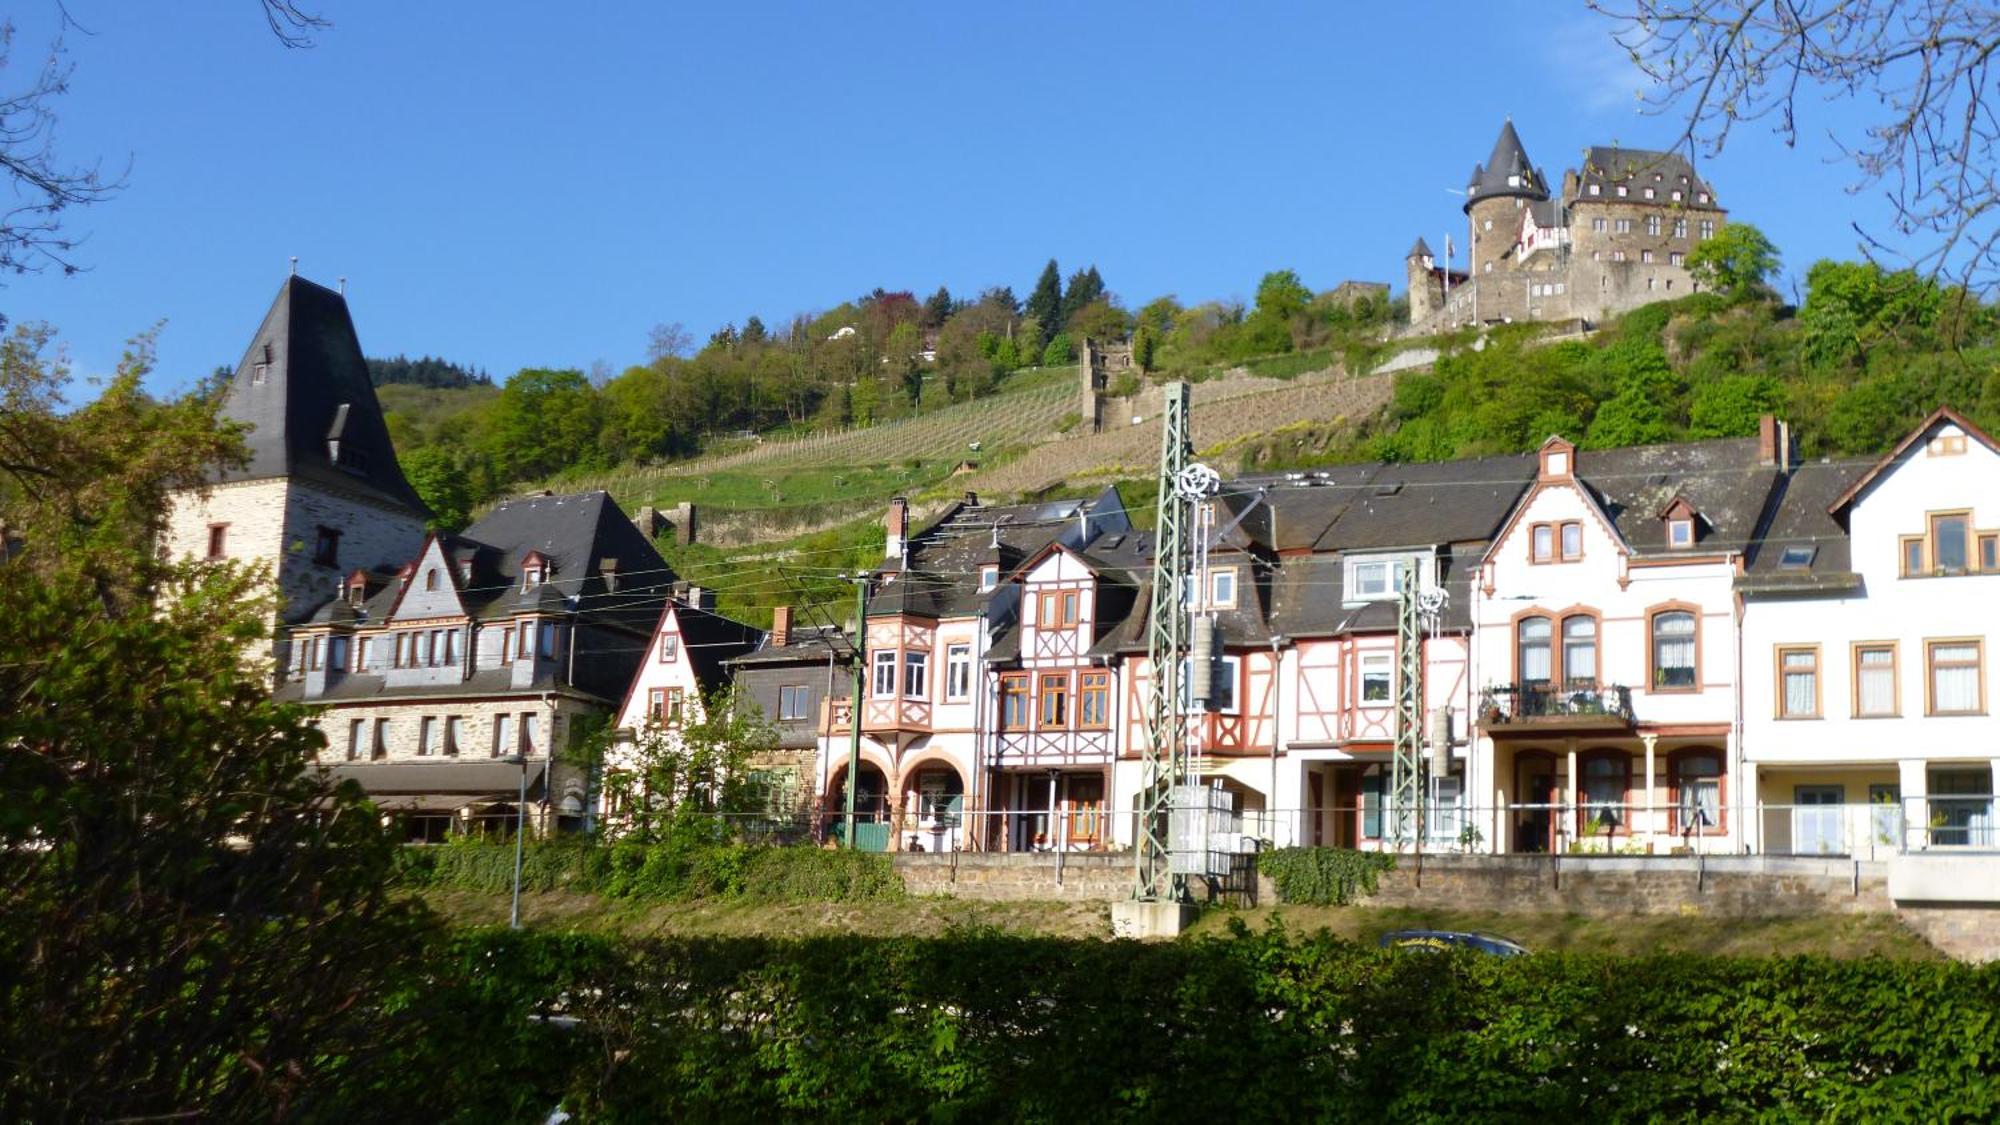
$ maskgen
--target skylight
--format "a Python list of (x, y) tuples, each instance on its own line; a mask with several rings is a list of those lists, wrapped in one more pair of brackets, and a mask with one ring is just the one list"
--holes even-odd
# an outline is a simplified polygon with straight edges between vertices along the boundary
[(1816, 554), (1816, 546), (1790, 546), (1783, 549), (1778, 566), (1782, 569), (1804, 569), (1810, 566)]

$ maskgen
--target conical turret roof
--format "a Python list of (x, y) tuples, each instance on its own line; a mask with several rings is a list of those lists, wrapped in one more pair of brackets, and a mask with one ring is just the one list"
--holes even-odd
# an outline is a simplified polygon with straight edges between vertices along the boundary
[(1545, 181), (1528, 157), (1510, 118), (1505, 121), (1491, 153), (1484, 164), (1476, 167), (1469, 186), (1467, 208), (1480, 199), (1501, 196), (1517, 196), (1532, 200), (1544, 200), (1549, 195)]
[(287, 477), (308, 480), (408, 510), (426, 519), (430, 512), (401, 473), (344, 296), (294, 275), (286, 279), (231, 379), (222, 408), (225, 417), (248, 425), (249, 463), (221, 474), (224, 481)]
[(1424, 239), (1419, 236), (1406, 256), (1406, 259), (1434, 258), (1434, 255)]

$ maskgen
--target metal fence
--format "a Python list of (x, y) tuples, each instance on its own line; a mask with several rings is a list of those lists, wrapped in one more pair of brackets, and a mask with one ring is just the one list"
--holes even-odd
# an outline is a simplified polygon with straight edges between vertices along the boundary
[[(1482, 806), (1447, 802), (1407, 808), (1379, 802), (1299, 808), (1232, 810), (1232, 822), (1211, 832), (1206, 848), (1240, 855), (1262, 848), (1304, 845), (1441, 853), (1673, 854), (1722, 852), (1883, 859), (1897, 852), (2000, 849), (1993, 796), (1943, 795), (1870, 802), (1777, 804), (1708, 808), (1627, 802), (1521, 803)], [(879, 804), (857, 807), (855, 844), (870, 851), (1068, 853), (1128, 850), (1137, 836), (1139, 812), (1112, 809), (1102, 802), (1079, 802), (1051, 808), (895, 812)], [(629, 819), (544, 818), (532, 802), (523, 817), (504, 807), (474, 815), (422, 812), (396, 812), (411, 843), (440, 843), (466, 835), (508, 841), (523, 823), (530, 835), (585, 830), (614, 838), (640, 827)], [(704, 813), (718, 838), (814, 846), (842, 846), (846, 841), (844, 808), (807, 807), (784, 812)]]

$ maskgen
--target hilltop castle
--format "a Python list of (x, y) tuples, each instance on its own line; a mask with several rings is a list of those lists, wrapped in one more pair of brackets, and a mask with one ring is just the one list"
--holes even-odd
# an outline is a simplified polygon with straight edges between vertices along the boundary
[(1505, 123), (1488, 159), (1471, 171), (1464, 208), (1469, 228), (1469, 273), (1438, 261), (1424, 239), (1418, 238), (1406, 258), (1411, 334), (1424, 334), (1472, 324), (1579, 319), (1594, 322), (1640, 305), (1681, 296), (1699, 289), (1685, 267), (1687, 252), (1721, 227), (1727, 217), (1713, 190), (1681, 155), (1608, 146), (1589, 146), (1580, 169), (1566, 169), (1556, 194), (1542, 170), (1531, 162), (1510, 119)]

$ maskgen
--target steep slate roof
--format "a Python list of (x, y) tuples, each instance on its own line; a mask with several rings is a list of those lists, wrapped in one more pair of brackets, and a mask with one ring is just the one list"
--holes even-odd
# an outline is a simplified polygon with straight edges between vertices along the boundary
[(932, 618), (976, 614), (985, 596), (978, 589), (978, 573), (983, 564), (998, 563), (1003, 579), (1016, 565), (1055, 540), (1104, 497), (1001, 506), (961, 502), (908, 540), (906, 565), (891, 559), (875, 572), (882, 580), (870, 596), (868, 611), (870, 617), (904, 614)]
[(1405, 259), (1430, 258), (1435, 257), (1425, 240), (1420, 236), (1416, 240), (1411, 249)]
[[(222, 472), (224, 482), (289, 476), (318, 483), (412, 511), (426, 518), (431, 514), (401, 473), (343, 295), (293, 275), (287, 278), (232, 377), (223, 405), (224, 416), (250, 425), (248, 464)], [(330, 443), (338, 441), (339, 463), (333, 459)]]
[[(1868, 472), (1875, 461), (1867, 459), (1811, 461), (1800, 465), (1783, 482), (1764, 531), (1749, 556), (1745, 573), (1737, 579), (1736, 588), (1748, 595), (1821, 592), (1858, 588), (1861, 579), (1852, 572), (1851, 549), (1847, 531), (1831, 511), (1834, 501)], [(1812, 556), (1805, 567), (1781, 566), (1786, 547), (1812, 547)]]
[[(468, 616), (492, 619), (529, 611), (563, 613), (580, 604), (594, 621), (620, 625), (649, 633), (658, 619), (660, 602), (674, 582), (664, 559), (608, 495), (602, 490), (583, 494), (533, 496), (503, 502), (461, 534), (436, 536), (453, 564), (471, 563), (470, 580), (451, 574)], [(359, 615), (338, 596), (317, 608), (310, 619), (315, 625), (358, 620), (376, 624), (384, 622), (402, 593), (402, 582), (391, 581), (365, 599)], [(521, 589), (521, 561), (531, 551), (538, 551), (550, 564), (547, 579), (532, 591)], [(617, 590), (608, 590), (602, 567), (604, 559), (617, 559)]]
[(824, 664), (831, 649), (835, 664), (844, 665), (852, 661), (852, 643), (838, 627), (826, 625), (801, 625), (793, 624), (787, 644), (780, 646), (771, 644), (770, 634), (763, 634), (758, 646), (751, 651), (729, 658), (728, 664), (740, 667), (807, 663)]
[(763, 631), (713, 612), (678, 601), (672, 605), (681, 633), (681, 648), (704, 691), (713, 691), (725, 685), (727, 680), (726, 664), (755, 651), (764, 638)]
[[(1678, 205), (1697, 210), (1719, 210), (1713, 188), (1698, 176), (1685, 157), (1677, 153), (1622, 148), (1617, 146), (1592, 146), (1587, 151), (1578, 179), (1575, 198), (1602, 198), (1615, 195), (1615, 187), (1622, 184), (1634, 189), (1652, 186), (1659, 190), (1654, 203), (1668, 200), (1670, 190), (1682, 190), (1683, 196)], [(1602, 193), (1596, 197), (1585, 197), (1588, 185), (1595, 183)], [(1708, 193), (1708, 203), (1696, 202), (1696, 193)]]
[(1688, 500), (1698, 513), (1694, 551), (1743, 550), (1751, 543), (1767, 501), (1780, 476), (1776, 466), (1762, 463), (1756, 438), (1699, 441), (1577, 452), (1576, 474), (1612, 520), (1636, 557), (1688, 554), (1689, 550), (1668, 548), (1660, 512), (1678, 495)]
[[(1468, 189), (1467, 209), (1481, 199), (1502, 196), (1517, 196), (1532, 200), (1548, 198), (1547, 181), (1528, 158), (1512, 122), (1507, 119), (1486, 162), (1475, 167)], [(1510, 185), (1510, 177), (1517, 181)]]

